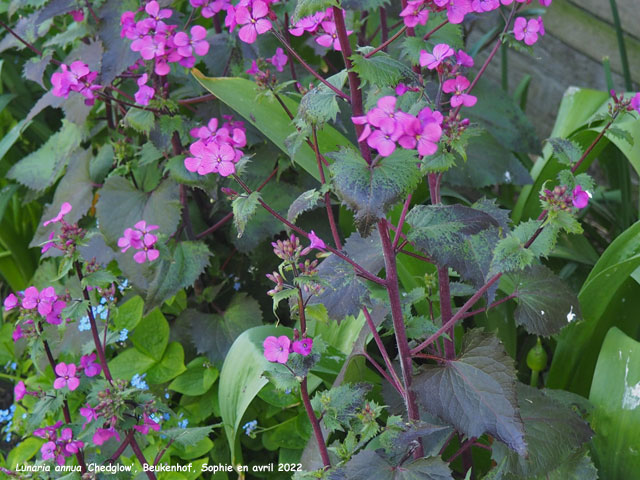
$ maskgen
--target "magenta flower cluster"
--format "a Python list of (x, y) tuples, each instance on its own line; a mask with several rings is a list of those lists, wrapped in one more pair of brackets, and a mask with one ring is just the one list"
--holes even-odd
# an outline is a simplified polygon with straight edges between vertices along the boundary
[(61, 70), (53, 74), (51, 78), (52, 87), (52, 94), (58, 97), (67, 98), (72, 90), (85, 96), (85, 105), (93, 105), (96, 97), (94, 92), (103, 87), (94, 83), (99, 72), (90, 70), (87, 64), (81, 61), (75, 61), (69, 66), (63, 64), (59, 65)]
[(36, 429), (33, 434), (48, 441), (42, 445), (40, 450), (42, 455), (42, 460), (47, 460), (54, 459), (58, 465), (64, 465), (67, 457), (75, 455), (78, 451), (84, 447), (84, 442), (73, 439), (73, 433), (71, 427), (63, 428), (58, 436), (58, 430), (62, 425), (62, 421), (58, 421), (56, 424), (42, 428)]
[(264, 353), (264, 357), (270, 362), (275, 362), (283, 364), (287, 362), (291, 353), (297, 353), (303, 356), (307, 356), (311, 353), (313, 345), (313, 339), (308, 337), (304, 337), (293, 342), (286, 336), (274, 337), (276, 336), (269, 336), (263, 341)]
[[(341, 51), (340, 40), (339, 42), (334, 16), (333, 8), (329, 8), (324, 11), (320, 11), (311, 16), (303, 17), (294, 25), (289, 28), (289, 32), (295, 36), (301, 36), (306, 32), (311, 33), (314, 37), (316, 43), (324, 47), (331, 48), (337, 51)], [(347, 35), (351, 35), (353, 31), (347, 29)]]
[(138, 250), (133, 257), (136, 262), (141, 264), (147, 261), (151, 262), (159, 257), (159, 251), (153, 248), (157, 241), (156, 235), (149, 233), (159, 228), (159, 225), (147, 225), (145, 221), (141, 220), (134, 225), (134, 228), (128, 228), (124, 230), (123, 236), (118, 239), (117, 245), (121, 248), (121, 252), (124, 253), (130, 248)]
[(246, 135), (243, 122), (233, 120), (229, 117), (225, 117), (226, 121), (219, 129), (219, 122), (217, 118), (213, 118), (204, 126), (193, 128), (190, 133), (197, 140), (191, 144), (189, 149), (192, 156), (185, 158), (184, 162), (185, 168), (189, 171), (204, 175), (211, 173), (217, 173), (224, 177), (234, 174), (236, 165), (243, 155), (241, 148), (246, 146)]
[(376, 107), (372, 108), (366, 115), (351, 118), (355, 124), (364, 125), (364, 129), (358, 140), (361, 142), (366, 140), (368, 145), (378, 151), (381, 156), (386, 157), (394, 152), (398, 144), (407, 149), (416, 149), (421, 156), (431, 155), (437, 151), (437, 146), (442, 134), (442, 126), (443, 118), (439, 111), (432, 111), (429, 107), (424, 108), (415, 116), (399, 110), (396, 107), (397, 98), (393, 96), (384, 96), (378, 100)]
[(6, 311), (10, 311), (16, 308), (20, 309), (19, 316), (20, 320), (17, 323), (12, 336), (13, 340), (16, 341), (25, 336), (26, 331), (33, 329), (34, 320), (38, 320), (37, 315), (48, 323), (56, 325), (62, 323), (62, 312), (68, 304), (58, 296), (52, 286), (46, 287), (40, 291), (35, 286), (31, 286), (16, 295), (12, 293), (5, 298), (3, 304)]

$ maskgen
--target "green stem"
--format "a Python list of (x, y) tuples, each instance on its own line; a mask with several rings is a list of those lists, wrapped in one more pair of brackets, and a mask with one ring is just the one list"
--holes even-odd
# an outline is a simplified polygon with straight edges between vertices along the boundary
[(632, 90), (632, 82), (629, 65), (628, 57), (625, 44), (624, 35), (617, 6), (616, 0), (609, 0), (613, 19), (616, 30), (616, 34), (625, 83), (625, 88), (628, 92)]

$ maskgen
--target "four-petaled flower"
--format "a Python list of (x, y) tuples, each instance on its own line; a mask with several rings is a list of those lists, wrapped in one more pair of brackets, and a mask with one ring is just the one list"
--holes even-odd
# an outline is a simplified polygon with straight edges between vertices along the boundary
[(235, 22), (239, 25), (244, 25), (240, 29), (238, 35), (243, 42), (251, 44), (255, 42), (259, 34), (263, 34), (272, 29), (272, 23), (266, 18), (269, 12), (268, 4), (261, 0), (256, 0), (249, 6), (238, 6), (235, 11)]
[(432, 53), (430, 53), (424, 50), (420, 51), (420, 57), (419, 61), (421, 66), (425, 66), (430, 70), (438, 68), (445, 59), (454, 55), (455, 51), (447, 44), (442, 43), (434, 46)]
[(514, 34), (516, 39), (520, 41), (524, 40), (525, 44), (530, 46), (536, 43), (538, 39), (538, 33), (543, 34), (540, 30), (540, 22), (535, 19), (527, 19), (523, 17), (517, 17), (514, 23)]
[(61, 206), (60, 210), (56, 216), (51, 219), (44, 222), (43, 225), (45, 227), (52, 223), (62, 222), (64, 216), (69, 213), (72, 209), (72, 205), (68, 202), (64, 202)]
[(477, 97), (464, 93), (470, 85), (469, 80), (463, 76), (458, 76), (454, 79), (446, 80), (443, 84), (442, 88), (445, 93), (453, 93), (451, 100), (451, 107), (457, 107), (461, 105), (468, 107), (475, 105), (477, 101)]
[(96, 357), (96, 353), (92, 353), (91, 355), (83, 355), (81, 358), (81, 365), (84, 370), (85, 375), (88, 377), (93, 377), (100, 374), (101, 370), (101, 364), (95, 363)]
[(269, 336), (263, 341), (264, 355), (267, 360), (271, 362), (286, 363), (289, 356), (291, 343), (290, 339), (286, 336), (274, 337), (276, 336)]
[(80, 382), (78, 378), (75, 376), (76, 372), (76, 365), (72, 363), (66, 364), (63, 362), (61, 362), (56, 365), (55, 370), (57, 377), (53, 385), (55, 389), (61, 389), (66, 386), (72, 391), (78, 387)]
[(275, 67), (277, 71), (282, 72), (284, 68), (288, 61), (288, 56), (284, 54), (283, 48), (278, 47), (275, 54), (270, 58), (267, 59), (267, 62), (271, 63)]
[(313, 342), (313, 338), (306, 337), (294, 342), (293, 343), (292, 348), (293, 352), (297, 353), (301, 355), (306, 356), (310, 354), (312, 350)]

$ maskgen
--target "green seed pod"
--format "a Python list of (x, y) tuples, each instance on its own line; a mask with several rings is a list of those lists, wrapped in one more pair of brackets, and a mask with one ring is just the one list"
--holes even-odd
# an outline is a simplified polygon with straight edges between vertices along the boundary
[(535, 346), (531, 348), (527, 355), (527, 365), (532, 371), (537, 372), (543, 371), (547, 365), (548, 357), (546, 352), (544, 348), (542, 347), (540, 338), (538, 338)]

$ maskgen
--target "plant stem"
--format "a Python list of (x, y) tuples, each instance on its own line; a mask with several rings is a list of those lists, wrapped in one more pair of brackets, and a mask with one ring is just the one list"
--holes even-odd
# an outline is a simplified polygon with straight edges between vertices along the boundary
[(632, 82), (627, 52), (624, 37), (624, 32), (622, 27), (618, 10), (616, 0), (609, 0), (616, 33), (621, 62), (625, 84), (625, 89), (628, 91), (632, 91)]
[[(401, 304), (395, 253), (391, 243), (386, 220), (382, 219), (378, 223), (379, 234), (381, 239), (385, 265), (386, 277), (385, 281), (390, 303), (395, 335), (399, 353), (405, 393), (405, 401), (408, 417), (410, 421), (416, 421), (420, 418), (415, 398), (411, 391), (412, 373), (412, 361), (407, 338)], [(421, 458), (423, 454), (422, 444), (414, 451), (414, 458)]]
[(331, 467), (331, 465), (328, 453), (321, 428), (318, 418), (316, 416), (310, 401), (307, 385), (307, 379), (306, 377), (302, 380), (300, 388), (302, 400), (308, 417), (311, 423), (315, 437), (325, 469)]
[(404, 398), (405, 393), (402, 388), (400, 384), (395, 382), (383, 368), (363, 349), (360, 353), (364, 356), (366, 360), (370, 362), (389, 384)]
[[(134, 436), (131, 437), (130, 445), (136, 456), (141, 465), (149, 464), (148, 463)], [(147, 471), (146, 473), (149, 480), (156, 480), (155, 473), (151, 471)]]
[[(6, 24), (0, 20), (0, 26), (2, 27), (28, 48), (42, 58), (43, 53), (33, 45), (25, 40), (13, 30)], [(50, 61), (59, 66), (62, 62), (52, 58)]]
[(381, 38), (381, 42), (384, 44), (388, 40), (389, 30), (387, 20), (387, 16), (385, 7), (380, 7), (379, 10), (380, 22)]
[(402, 230), (405, 220), (412, 198), (412, 194), (409, 194), (406, 199), (402, 209), (400, 218), (397, 226), (395, 229), (396, 234), (392, 246), (395, 252), (397, 250), (400, 237), (401, 239)]
[(429, 32), (423, 37), (423, 40), (427, 40), (435, 33), (440, 29), (449, 23), (449, 19), (445, 20), (444, 21)]
[(407, 27), (403, 26), (399, 31), (390, 38), (385, 41), (379, 46), (370, 52), (364, 55), (364, 58), (369, 58), (381, 50), (383, 50), (407, 31)]
[[(338, 250), (342, 250), (342, 246), (333, 211), (331, 206), (330, 195), (328, 191), (324, 195), (324, 200), (328, 219), (334, 242)], [(313, 149), (315, 153), (320, 176), (321, 184), (325, 185), (326, 181), (322, 164), (317, 135), (316, 127), (312, 126), (313, 144)]]

